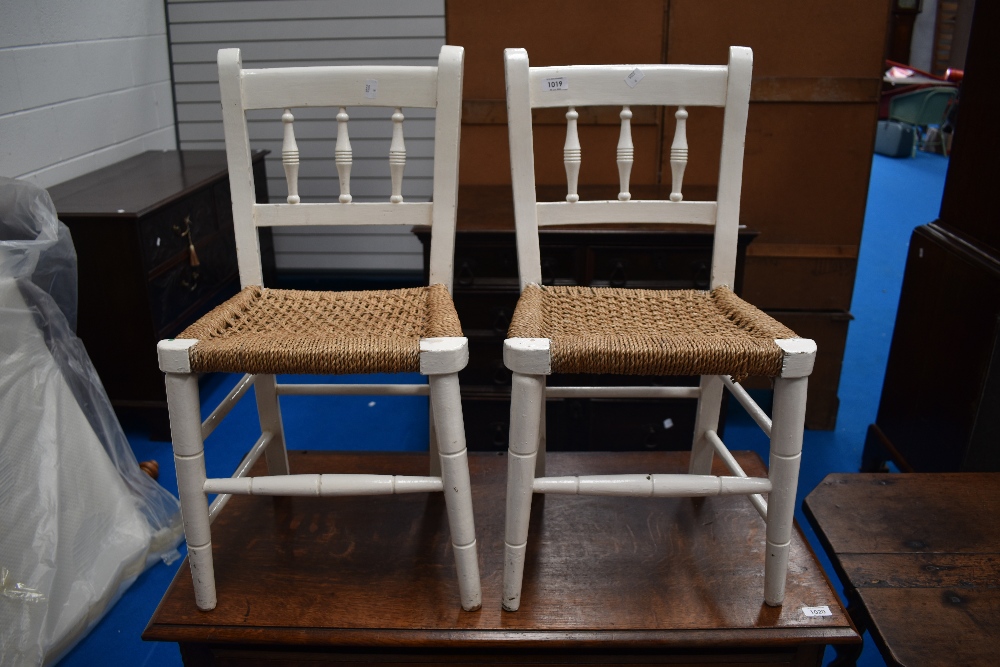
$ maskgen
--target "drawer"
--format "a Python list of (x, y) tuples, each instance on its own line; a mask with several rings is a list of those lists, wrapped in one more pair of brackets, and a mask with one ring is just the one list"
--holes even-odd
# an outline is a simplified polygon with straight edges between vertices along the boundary
[(653, 250), (647, 247), (623, 246), (594, 246), (589, 250), (593, 268), (590, 284), (596, 286), (672, 289), (707, 289), (710, 283), (711, 249), (677, 248)]
[(586, 449), (593, 451), (612, 451), (683, 450), (690, 449), (696, 413), (696, 401), (681, 399), (653, 400), (631, 399), (587, 399), (586, 419), (587, 429)]
[(463, 243), (457, 246), (455, 253), (454, 275), (456, 288), (466, 288), (476, 286), (510, 286), (517, 287), (518, 274), (516, 250), (513, 244), (494, 245), (494, 244)]
[[(509, 394), (476, 392), (474, 396), (463, 393), (463, 412), (468, 446), (471, 451), (491, 451), (502, 452), (507, 450), (509, 445), (510, 399)], [(546, 422), (547, 449), (554, 451), (572, 451), (583, 435), (584, 425), (579, 418), (582, 401), (574, 400), (566, 401), (556, 400), (547, 402)]]
[[(215, 185), (212, 189), (212, 195), (214, 200), (218, 227), (223, 230), (231, 230), (234, 226), (231, 192), (229, 184), (226, 180)], [(268, 203), (266, 201), (257, 203)]]
[(216, 214), (215, 197), (211, 189), (205, 189), (192, 195), (184, 200), (168, 206), (162, 211), (140, 221), (138, 226), (143, 264), (147, 272), (151, 272), (179, 254), (188, 250), (188, 242), (187, 233), (189, 229), (197, 247), (198, 242), (218, 232), (219, 226)]
[(460, 383), (463, 387), (474, 386), (509, 389), (511, 384), (511, 372), (504, 366), (502, 358), (503, 338), (469, 338), (469, 363), (459, 374)]
[(456, 290), (454, 301), (465, 336), (482, 338), (491, 337), (501, 342), (506, 336), (519, 296), (516, 291), (467, 291)]
[[(489, 243), (478, 244), (466, 242), (457, 246), (455, 256), (455, 288), (486, 287), (512, 287), (516, 289), (518, 284), (518, 273), (517, 254), (511, 237), (510, 243), (497, 244)], [(580, 254), (578, 248), (571, 246), (555, 246), (545, 245), (539, 250), (543, 284), (553, 284), (568, 285), (578, 284), (583, 272), (579, 258)]]
[[(549, 451), (679, 451), (690, 449), (696, 412), (695, 400), (585, 399), (549, 399), (546, 405), (546, 446)], [(463, 412), (469, 449), (473, 451), (505, 451), (508, 446), (510, 419), (510, 394), (478, 392), (463, 393)]]
[(200, 262), (199, 266), (192, 266), (185, 255), (182, 261), (177, 262), (149, 283), (150, 306), (155, 331), (164, 331), (174, 322), (182, 319), (203, 300), (209, 298), (223, 285), (237, 274), (236, 252), (231, 248), (232, 241), (217, 235), (207, 243), (196, 246)]

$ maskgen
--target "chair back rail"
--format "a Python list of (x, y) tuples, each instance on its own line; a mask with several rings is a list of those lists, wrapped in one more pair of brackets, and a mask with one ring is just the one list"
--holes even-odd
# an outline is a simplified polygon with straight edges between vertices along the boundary
[[(436, 67), (373, 66), (243, 69), (239, 49), (220, 49), (218, 59), (229, 166), (241, 285), (262, 285), (257, 227), (303, 225), (398, 225), (431, 226), (430, 283), (442, 283), (451, 291), (457, 194), (462, 80), (464, 49), (454, 46), (443, 46)], [(388, 157), (392, 188), (384, 203), (354, 203), (350, 183), (354, 159), (349, 135), (350, 107), (391, 107), (391, 143)], [(319, 106), (337, 108), (337, 136), (334, 154), (340, 193), (331, 193), (331, 203), (302, 203), (297, 182), (302, 165), (295, 137), (295, 109)], [(285, 203), (255, 203), (246, 112), (260, 109), (280, 109), (283, 126), (282, 161), (289, 192)], [(433, 202), (405, 202), (403, 195), (403, 178), (407, 154), (404, 135), (405, 108), (435, 109)]]
[[(752, 51), (747, 47), (731, 47), (727, 66), (674, 65), (645, 65), (530, 67), (524, 49), (506, 49), (505, 54), (509, 135), (521, 288), (530, 283), (542, 283), (537, 229), (542, 226), (611, 223), (693, 224), (715, 226), (710, 287), (734, 284), (744, 146), (752, 67)], [(675, 132), (670, 151), (672, 185), (669, 201), (632, 201), (629, 185), (635, 150), (630, 129), (634, 107), (643, 105), (675, 107)], [(580, 201), (578, 191), (579, 174), (585, 151), (578, 138), (578, 107), (620, 105), (621, 130), (615, 157), (619, 174), (619, 201)], [(683, 180), (688, 161), (687, 123), (691, 107), (723, 107), (724, 115), (717, 198), (710, 202), (683, 201)], [(531, 109), (566, 107), (567, 132), (563, 158), (567, 176), (566, 202), (540, 202), (536, 201)]]

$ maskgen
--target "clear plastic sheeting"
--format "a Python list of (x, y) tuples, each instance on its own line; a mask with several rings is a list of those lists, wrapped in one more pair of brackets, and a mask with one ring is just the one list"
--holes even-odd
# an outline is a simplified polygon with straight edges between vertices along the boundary
[(182, 535), (178, 500), (140, 470), (98, 377), (71, 324), (76, 318), (76, 257), (68, 229), (59, 221), (47, 192), (29, 183), (0, 178), (0, 666), (50, 664), (62, 656), (101, 618), (106, 610), (149, 564), (172, 558)]

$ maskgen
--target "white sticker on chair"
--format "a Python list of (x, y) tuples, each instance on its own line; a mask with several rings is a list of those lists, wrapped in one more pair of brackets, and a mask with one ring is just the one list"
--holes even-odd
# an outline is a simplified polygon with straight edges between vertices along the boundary
[(366, 80), (365, 85), (365, 90), (364, 94), (366, 98), (371, 99), (375, 99), (377, 95), (378, 80)]
[(801, 609), (804, 616), (811, 617), (816, 617), (833, 616), (829, 606), (823, 605), (822, 606), (808, 607), (802, 607)]
[(631, 88), (634, 88), (644, 77), (644, 75), (639, 68), (635, 68), (625, 79), (625, 83)]
[(543, 90), (553, 92), (557, 91), (568, 90), (568, 77), (557, 77), (555, 78), (547, 78), (542, 80), (542, 84)]

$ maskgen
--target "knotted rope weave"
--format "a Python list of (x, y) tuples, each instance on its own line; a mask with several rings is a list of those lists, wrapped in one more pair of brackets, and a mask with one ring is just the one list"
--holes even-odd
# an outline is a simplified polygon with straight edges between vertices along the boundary
[(524, 289), (516, 307), (508, 333), (509, 337), (550, 338), (551, 371), (562, 373), (596, 373), (646, 375), (731, 375), (738, 381), (748, 376), (778, 377), (782, 367), (782, 351), (773, 340), (796, 337), (794, 332), (737, 296), (726, 287), (718, 287), (709, 292), (697, 290), (652, 290), (563, 286), (540, 286), (531, 284)]
[(421, 338), (463, 336), (461, 326), (450, 295), (444, 285), (437, 284), (427, 287), (379, 291), (327, 292), (269, 289), (250, 285), (186, 329), (178, 337), (200, 341), (190, 351), (191, 367), (195, 372), (290, 373), (344, 374), (350, 373), (409, 372), (419, 371), (419, 342)]

